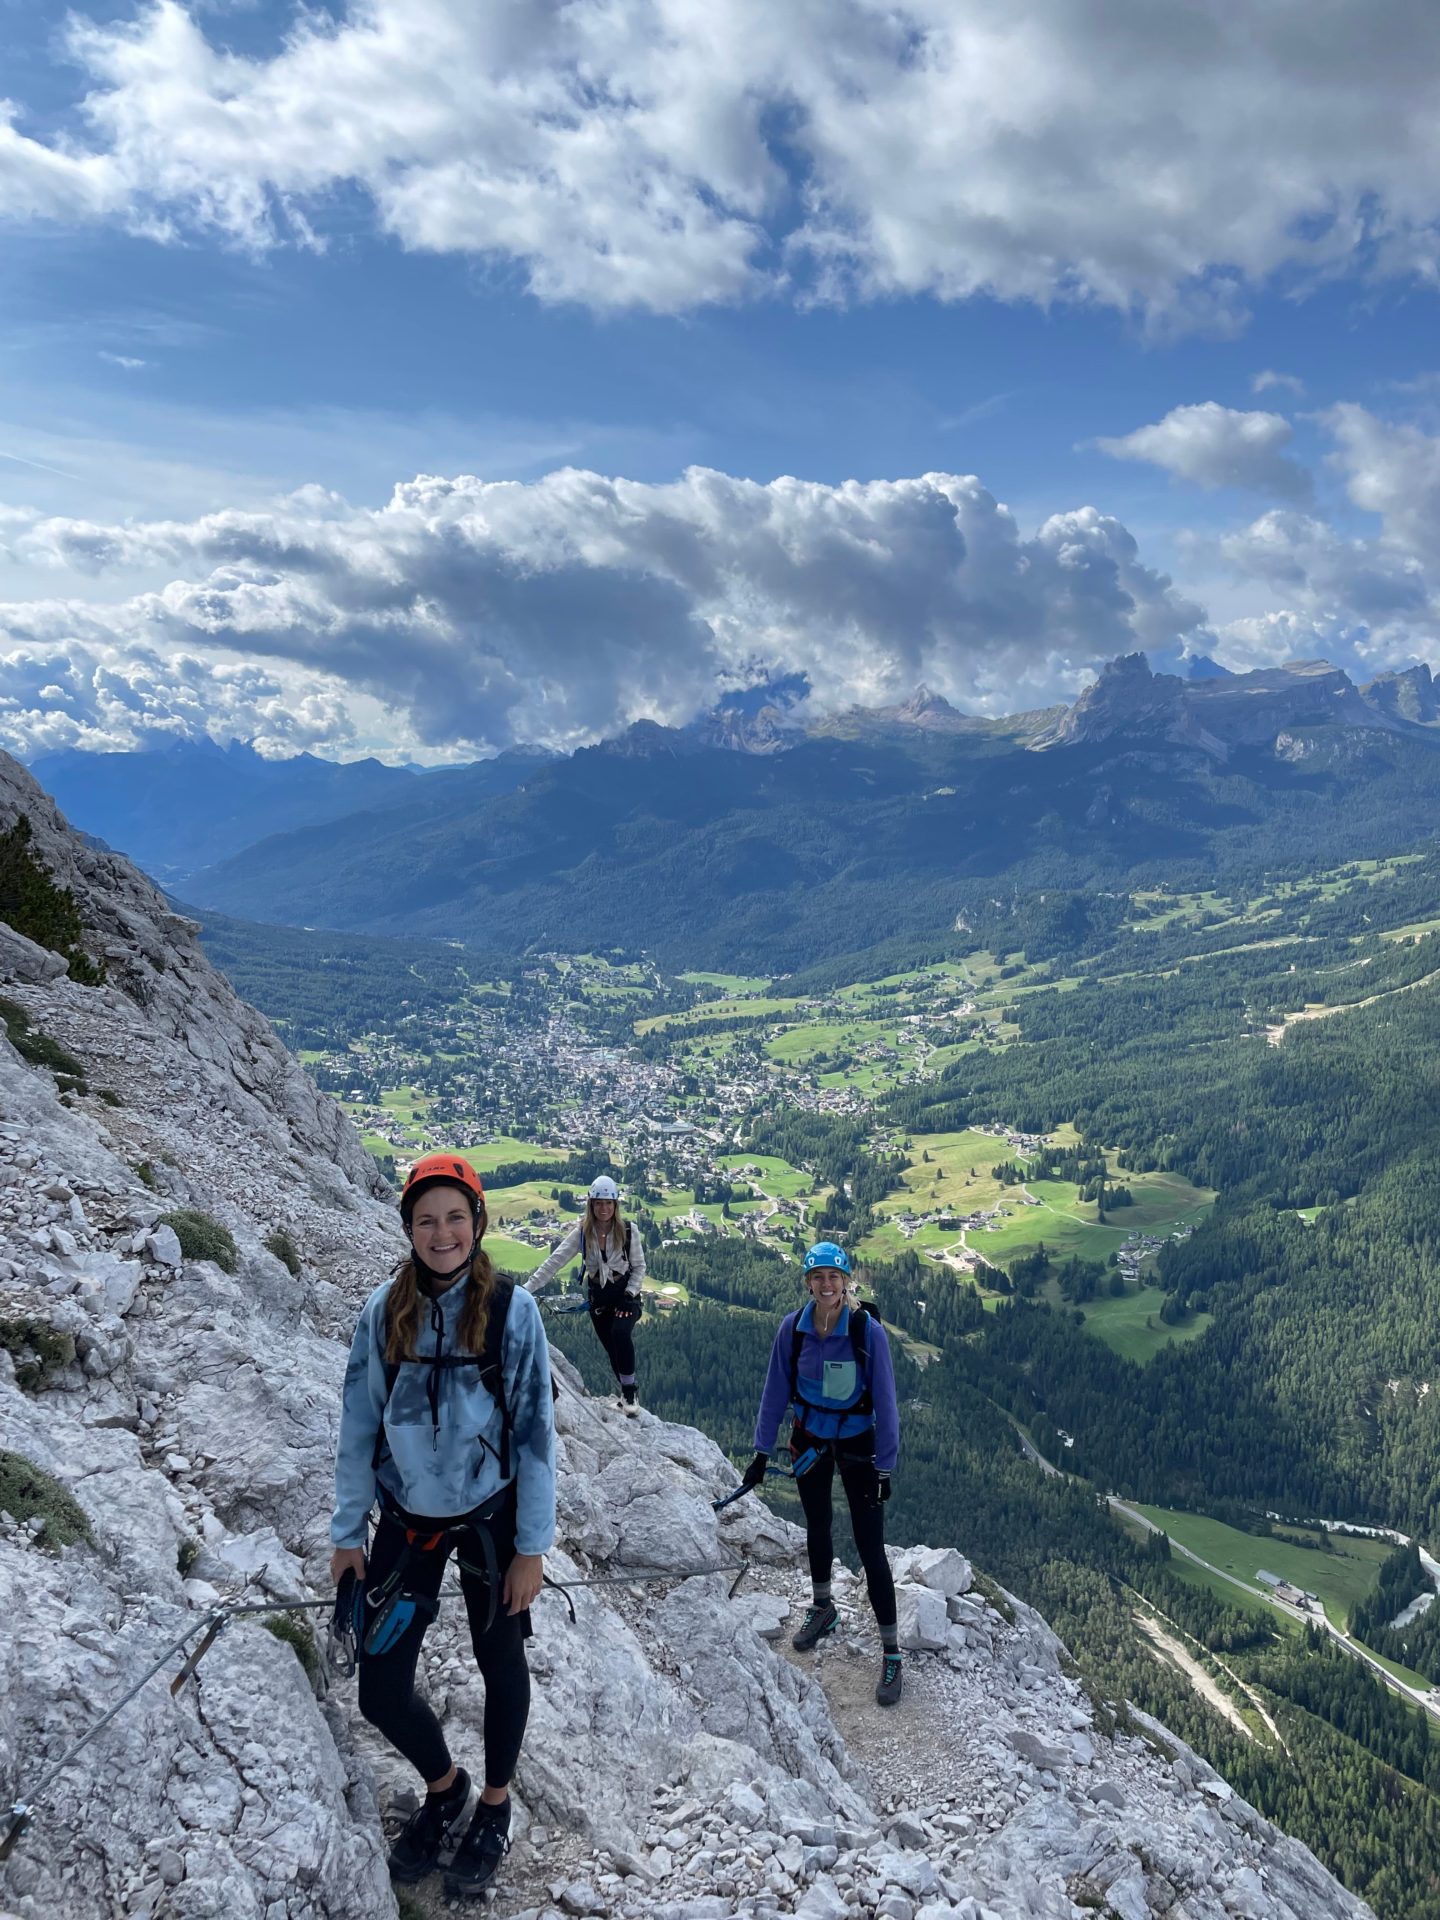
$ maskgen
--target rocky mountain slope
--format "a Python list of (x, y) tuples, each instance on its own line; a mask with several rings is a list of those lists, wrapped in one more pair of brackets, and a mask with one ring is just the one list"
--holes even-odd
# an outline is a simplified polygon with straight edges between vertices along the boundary
[[(104, 986), (70, 980), (58, 955), (0, 929), (0, 982), (10, 1028), (31, 1056), (41, 1034), (71, 1055), (32, 1061), (0, 1038), (0, 1770), (0, 1802), (25, 1801), (47, 1770), (160, 1652), (225, 1596), (267, 1604), (323, 1592), (331, 1459), (346, 1344), (358, 1304), (400, 1250), (397, 1224), (348, 1125), (202, 959), (191, 930), (125, 862), (79, 843), (19, 767), (0, 760), (0, 831), (26, 812), (40, 861), (73, 892)], [(560, 1543), (549, 1570), (573, 1585), (575, 1623), (554, 1591), (536, 1605), (533, 1718), (517, 1783), (517, 1840), (494, 1914), (619, 1914), (654, 1920), (794, 1914), (813, 1920), (1070, 1920), (1100, 1910), (1131, 1920), (1357, 1920), (1368, 1912), (1163, 1729), (1089, 1699), (1044, 1621), (981, 1580), (955, 1551), (896, 1554), (909, 1662), (906, 1700), (888, 1716), (869, 1698), (877, 1659), (866, 1611), (843, 1582), (847, 1635), (805, 1664), (783, 1642), (800, 1596), (798, 1537), (753, 1499), (716, 1518), (710, 1504), (735, 1473), (703, 1435), (594, 1403), (560, 1361)], [(24, 1919), (365, 1920), (397, 1911), (384, 1868), (385, 1832), (414, 1784), (356, 1716), (352, 1682), (317, 1698), (295, 1646), (265, 1630), (265, 1613), (229, 1625), (177, 1697), (157, 1678), (56, 1778), (0, 1872), (0, 1911)], [(482, 1694), (453, 1601), (430, 1635), (425, 1681), (463, 1756), (478, 1752)]]
[(1320, 660), (1292, 661), (1276, 668), (1190, 679), (1152, 671), (1143, 652), (1112, 660), (1057, 723), (1037, 734), (1034, 744), (1043, 750), (1105, 740), (1122, 733), (1194, 748), (1224, 762), (1236, 748), (1267, 745), (1296, 727), (1337, 727), (1407, 732), (1434, 716), (1429, 670), (1421, 667), (1403, 675), (1386, 675), (1358, 689), (1344, 671)]

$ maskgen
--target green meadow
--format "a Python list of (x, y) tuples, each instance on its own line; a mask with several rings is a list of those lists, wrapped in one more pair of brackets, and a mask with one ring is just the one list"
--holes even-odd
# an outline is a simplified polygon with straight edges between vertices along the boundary
[[(1343, 1629), (1352, 1609), (1374, 1587), (1380, 1563), (1393, 1551), (1387, 1542), (1347, 1536), (1262, 1537), (1246, 1533), (1207, 1516), (1136, 1504), (1138, 1510), (1175, 1540), (1221, 1571), (1231, 1573), (1251, 1586), (1261, 1586), (1257, 1575), (1264, 1570), (1320, 1598), (1328, 1617)], [(1329, 1539), (1329, 1551), (1319, 1547), (1320, 1539)]]

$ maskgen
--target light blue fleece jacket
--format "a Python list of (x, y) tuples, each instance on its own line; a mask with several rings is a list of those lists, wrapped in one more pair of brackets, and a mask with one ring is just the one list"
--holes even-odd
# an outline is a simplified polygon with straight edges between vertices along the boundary
[[(435, 1373), (429, 1363), (433, 1356), (461, 1353), (457, 1332), (469, 1278), (431, 1300), (422, 1296), (416, 1360), (402, 1362), (387, 1401), (384, 1349), (388, 1281), (376, 1289), (362, 1310), (352, 1344), (344, 1383), (331, 1537), (336, 1547), (364, 1547), (369, 1514), (381, 1487), (411, 1514), (439, 1520), (459, 1517), (484, 1503), (504, 1486), (498, 1464), (503, 1424), (498, 1406), (480, 1380), (478, 1367), (445, 1367)], [(553, 1546), (555, 1526), (555, 1447), (548, 1349), (539, 1308), (531, 1295), (517, 1286), (508, 1311), (501, 1354), (502, 1378), (511, 1421), (511, 1478), (517, 1482), (517, 1553), (541, 1554)], [(383, 1425), (383, 1441), (378, 1469), (371, 1465)], [(430, 1397), (432, 1374), (438, 1391), (434, 1422)]]

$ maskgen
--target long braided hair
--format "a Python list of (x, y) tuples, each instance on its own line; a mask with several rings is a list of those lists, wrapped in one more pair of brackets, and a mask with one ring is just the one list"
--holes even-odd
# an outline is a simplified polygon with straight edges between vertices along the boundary
[[(488, 1214), (483, 1200), (466, 1193), (475, 1221), (476, 1241), (464, 1285), (467, 1289), (458, 1327), (459, 1344), (469, 1353), (483, 1354), (495, 1277), (494, 1268), (481, 1243), (488, 1226)], [(422, 1284), (413, 1256), (408, 1256), (398, 1265), (390, 1290), (387, 1306), (386, 1361), (391, 1364), (415, 1359), (420, 1320)]]

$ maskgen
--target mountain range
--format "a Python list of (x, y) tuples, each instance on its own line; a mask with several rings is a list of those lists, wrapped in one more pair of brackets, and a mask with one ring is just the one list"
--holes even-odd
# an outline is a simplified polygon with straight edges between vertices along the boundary
[[(29, 1920), (199, 1920), (202, 1914), (332, 1920), (396, 1913), (385, 1850), (415, 1802), (416, 1776), (360, 1719), (352, 1681), (325, 1666), (308, 1619), (327, 1615), (331, 1471), (348, 1346), (357, 1311), (403, 1248), (396, 1213), (352, 1127), (208, 962), (188, 926), (128, 862), (75, 836), (23, 770), (0, 754), (0, 831), (24, 817), (44, 884), (63, 884), (103, 983), (69, 978), (65, 956), (0, 922), (0, 1603), (9, 1629), (0, 1644), (0, 1912)], [(1119, 1916), (1246, 1914), (1257, 1920), (1374, 1920), (1370, 1911), (1167, 1728), (1085, 1684), (1046, 1622), (949, 1547), (891, 1549), (909, 1681), (895, 1736), (853, 1677), (879, 1655), (847, 1568), (835, 1573), (845, 1624), (803, 1668), (776, 1650), (804, 1606), (803, 1536), (757, 1499), (714, 1513), (737, 1473), (710, 1438), (647, 1411), (634, 1423), (585, 1392), (580, 1375), (557, 1353), (557, 1529), (529, 1652), (531, 1712), (514, 1785), (513, 1843), (494, 1913), (612, 1914), (629, 1920), (926, 1915), (926, 1920), (1022, 1920), (1100, 1906)], [(461, 1610), (447, 1597), (426, 1642), (426, 1689), (458, 1753), (480, 1753), (484, 1700)]]
[[(566, 758), (522, 752), (424, 777), (368, 762), (345, 768), (264, 762), (247, 750), (171, 749), (165, 755), (71, 756), (42, 768), (77, 825), (136, 855), (190, 903), (255, 921), (456, 940), (507, 958), (533, 948), (644, 947), (667, 961), (781, 970), (984, 914), (1014, 888), (1097, 890), (1144, 883), (1161, 871), (1174, 884), (1393, 852), (1440, 797), (1440, 693), (1425, 666), (1356, 686), (1342, 670), (1315, 660), (1233, 675), (1199, 662), (1190, 676), (1152, 672), (1143, 654), (1113, 661), (1072, 706), (996, 720), (969, 716), (923, 688), (908, 702), (806, 724), (798, 688), (738, 699), (685, 730), (644, 723)], [(197, 864), (208, 833), (219, 858)]]
[(222, 747), (206, 738), (130, 753), (94, 753), (68, 749), (41, 756), (30, 765), (35, 778), (53, 794), (71, 821), (125, 852), (163, 885), (174, 885), (199, 868), (238, 853), (264, 836), (322, 824), (367, 810), (402, 811), (428, 791), (456, 782), (470, 799), (502, 790), (549, 757), (539, 750), (516, 751), (460, 768), (429, 770), (390, 766), (372, 758), (339, 764), (304, 753), (281, 759), (266, 758), (241, 741)]

